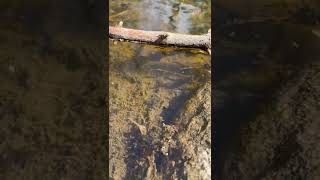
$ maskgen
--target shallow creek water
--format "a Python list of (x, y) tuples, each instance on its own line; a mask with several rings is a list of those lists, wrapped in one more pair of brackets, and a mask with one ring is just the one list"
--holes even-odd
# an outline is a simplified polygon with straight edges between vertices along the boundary
[[(211, 57), (205, 52), (191, 49), (181, 49), (167, 48), (123, 42), (116, 43), (109, 41), (109, 155), (110, 163), (109, 170), (110, 178), (118, 179), (143, 178), (151, 178), (152, 167), (154, 162), (157, 176), (165, 178), (172, 177), (183, 177), (181, 169), (184, 163), (177, 159), (172, 161), (166, 160), (181, 156), (181, 149), (170, 150), (168, 159), (164, 154), (163, 140), (171, 127), (175, 127), (176, 119), (184, 109), (185, 105), (200, 87), (210, 80)], [(109, 1), (109, 25), (114, 26), (123, 21), (123, 27), (147, 30), (157, 30), (193, 34), (205, 34), (210, 27), (210, 1), (182, 1), (174, 0), (168, 1), (154, 0), (128, 1)], [(138, 126), (148, 129), (145, 135)], [(169, 167), (174, 167), (178, 170), (170, 170)], [(171, 163), (176, 165), (169, 165)]]
[[(276, 100), (275, 96), (278, 92), (290, 79), (294, 79), (306, 67), (319, 59), (320, 28), (314, 25), (315, 15), (319, 10), (319, 2), (313, 1), (308, 5), (295, 0), (287, 1), (267, 0), (258, 2), (250, 0), (235, 1), (231, 0), (219, 0), (213, 5), (214, 15), (213, 23), (214, 41), (213, 52), (214, 108), (214, 162), (216, 179), (230, 179), (229, 174), (238, 174), (232, 168), (227, 171), (224, 167), (233, 167), (230, 161), (239, 167), (242, 162), (233, 157), (246, 157), (240, 154), (246, 147), (242, 140), (247, 134), (251, 124), (269, 109), (273, 109), (272, 103)], [(115, 44), (109, 41), (110, 47), (109, 87), (110, 97), (110, 135), (115, 135), (110, 138), (110, 158), (116, 159), (111, 162), (110, 174), (115, 178), (124, 172), (127, 177), (138, 172), (142, 174), (148, 174), (149, 167), (139, 164), (147, 164), (151, 161), (141, 159), (158, 148), (162, 133), (167, 131), (164, 125), (175, 125), (175, 119), (183, 109), (184, 105), (192, 96), (210, 77), (209, 70), (211, 66), (210, 57), (202, 52), (166, 48), (126, 43), (119, 43)], [(110, 1), (110, 25), (115, 25), (120, 21), (124, 21), (124, 27), (151, 30), (161, 30), (184, 33), (201, 34), (206, 32), (210, 26), (210, 15), (204, 1), (143, 1)], [(145, 125), (154, 132), (149, 135), (149, 140), (139, 135), (139, 131), (133, 131), (129, 129), (131, 120)], [(156, 168), (160, 174), (167, 170), (169, 163), (161, 153), (155, 153)], [(128, 131), (124, 138), (115, 136)], [(174, 155), (178, 157), (181, 149), (178, 148)], [(122, 155), (130, 158), (124, 158), (124, 163), (120, 163)], [(123, 165), (133, 170), (128, 173)], [(122, 143), (123, 138), (128, 140), (126, 145)], [(181, 164), (175, 166), (179, 170)], [(126, 147), (127, 151), (121, 152)]]

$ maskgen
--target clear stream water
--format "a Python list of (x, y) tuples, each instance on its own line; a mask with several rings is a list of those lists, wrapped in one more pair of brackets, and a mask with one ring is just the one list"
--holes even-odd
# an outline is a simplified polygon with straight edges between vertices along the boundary
[[(254, 120), (257, 114), (272, 101), (271, 96), (305, 64), (318, 58), (319, 28), (305, 23), (283, 21), (279, 20), (289, 12), (290, 4), (269, 3), (264, 1), (253, 3), (248, 0), (244, 0), (240, 3), (230, 0), (228, 1), (219, 1), (213, 4), (214, 16), (213, 22), (214, 26), (213, 30), (214, 34), (213, 57), (214, 117), (214, 161), (217, 178), (222, 173), (224, 161), (237, 151), (240, 141), (240, 137), (242, 130), (249, 122)], [(162, 30), (182, 33), (201, 34), (206, 32), (210, 27), (211, 2), (198, 0), (141, 0), (121, 1), (110, 1), (110, 12), (109, 19), (110, 25), (115, 25), (120, 21), (124, 21), (124, 27), (151, 30)], [(183, 78), (177, 78), (173, 81), (177, 85), (170, 88), (191, 93), (186, 89), (179, 89), (180, 85), (186, 83), (195, 83), (199, 85), (205, 78), (200, 79), (194, 78), (203, 75), (209, 79), (209, 75), (205, 73), (211, 65), (209, 57), (197, 51), (175, 50), (144, 45), (134, 45), (118, 46), (109, 41), (111, 53), (129, 52), (130, 56), (122, 57), (113, 56), (110, 66), (118, 61), (127, 63), (127, 69), (120, 69), (125, 66), (113, 66), (118, 68), (110, 69), (110, 71), (121, 71), (144, 72), (159, 81), (160, 87), (164, 77), (170, 78), (171, 74), (183, 74)], [(187, 95), (177, 100), (177, 105), (168, 110), (167, 117), (173, 117), (175, 112), (180, 106), (189, 96)], [(293, 16), (302, 22), (307, 18), (303, 13)], [(270, 17), (274, 19), (268, 22), (262, 19)], [(190, 69), (182, 73), (181, 69)], [(170, 65), (164, 62), (171, 61)], [(242, 6), (248, 6), (247, 10)]]
[[(191, 84), (195, 87), (200, 85), (211, 77), (209, 72), (211, 63), (209, 55), (202, 51), (194, 50), (176, 49), (128, 43), (114, 43), (109, 41), (110, 54), (109, 73), (116, 73), (121, 72), (135, 74), (133, 73), (145, 74), (145, 79), (150, 77), (159, 84), (158, 88), (164, 88), (173, 92), (177, 91), (182, 92), (182, 96), (176, 98), (175, 102), (164, 114), (164, 119), (172, 119), (179, 107), (183, 106), (184, 102), (189, 98), (192, 92), (187, 89), (183, 89), (183, 85), (187, 84)], [(120, 21), (124, 22), (123, 26), (127, 28), (133, 28), (145, 30), (158, 30), (181, 33), (196, 34), (202, 34), (206, 33), (210, 27), (210, 9), (210, 1), (181, 1), (173, 0), (169, 1), (159, 0), (123, 1), (110, 1), (109, 25), (116, 26)], [(172, 83), (171, 87), (164, 87), (167, 82)]]
[[(149, 115), (141, 115), (146, 107), (151, 110), (159, 108), (155, 101), (159, 95), (162, 102), (169, 105), (164, 108), (155, 111), (161, 112), (156, 118), (162, 118), (164, 124), (172, 124), (179, 113), (187, 101), (193, 94), (196, 89), (210, 79), (211, 57), (205, 52), (199, 50), (185, 49), (177, 49), (123, 42), (112, 43), (109, 39), (109, 89), (111, 101), (119, 99), (119, 93), (126, 97), (122, 103), (126, 104), (129, 95), (130, 102), (140, 103), (142, 98), (147, 98), (147, 103), (143, 103), (135, 106), (136, 110), (129, 110), (133, 114), (130, 118), (137, 119), (138, 123), (157, 123), (156, 120), (140, 122), (141, 116), (145, 117)], [(109, 2), (109, 25), (115, 26), (121, 21), (123, 21), (123, 27), (147, 30), (158, 30), (181, 33), (194, 34), (206, 34), (211, 24), (211, 6), (210, 1), (155, 0), (115, 0)], [(111, 115), (110, 121), (122, 121), (119, 117), (130, 109), (130, 107), (118, 108), (114, 105), (109, 112)], [(121, 81), (126, 82), (131, 81), (130, 87), (137, 85), (142, 89), (146, 87), (145, 92), (140, 96), (133, 96), (138, 89), (126, 89)], [(143, 156), (142, 152), (129, 149), (128, 154), (139, 155)], [(161, 158), (156, 158), (157, 169), (161, 169)], [(140, 138), (135, 134), (130, 134), (137, 139)], [(154, 83), (154, 86), (150, 86), (150, 82)], [(112, 95), (114, 91), (118, 94)], [(151, 97), (145, 94), (150, 94), (151, 91)], [(116, 87), (121, 90), (115, 90)], [(156, 140), (156, 137), (151, 138)]]

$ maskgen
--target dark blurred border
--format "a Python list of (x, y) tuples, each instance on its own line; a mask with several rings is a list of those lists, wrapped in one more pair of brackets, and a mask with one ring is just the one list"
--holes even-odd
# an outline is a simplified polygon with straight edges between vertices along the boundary
[(0, 77), (2, 84), (0, 88), (0, 179), (100, 179), (107, 179), (108, 120), (107, 106), (108, 98), (108, 62), (107, 27), (108, 1), (100, 0), (72, 0), (68, 1), (60, 0), (51, 1), (47, 0), (1, 0), (0, 5), (0, 42), (1, 46)]
[(314, 135), (318, 133), (320, 119), (319, 117), (320, 107), (318, 101), (320, 95), (318, 78), (320, 71), (319, 65), (320, 29), (320, 4), (318, 0), (302, 1), (287, 1), (275, 0), (271, 1), (233, 0), (215, 0), (213, 4), (212, 31), (214, 35), (213, 46), (213, 111), (214, 133), (213, 140), (214, 144), (213, 161), (215, 179), (235, 179), (239, 180), (262, 179), (317, 179), (319, 175), (318, 157), (319, 153), (319, 138)]

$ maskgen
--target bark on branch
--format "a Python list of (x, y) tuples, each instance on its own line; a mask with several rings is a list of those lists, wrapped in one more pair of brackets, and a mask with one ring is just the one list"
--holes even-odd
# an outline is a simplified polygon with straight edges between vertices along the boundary
[(173, 33), (162, 31), (148, 31), (116, 27), (109, 26), (109, 38), (112, 40), (117, 40), (122, 41), (124, 40), (134, 42), (150, 44), (155, 45), (170, 46), (186, 48), (199, 48), (207, 51), (211, 54), (211, 30), (207, 34), (199, 35), (191, 35), (185, 34)]

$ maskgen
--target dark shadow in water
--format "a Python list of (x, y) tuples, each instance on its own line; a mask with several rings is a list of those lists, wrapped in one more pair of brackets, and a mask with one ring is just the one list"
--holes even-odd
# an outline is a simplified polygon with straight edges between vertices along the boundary
[[(125, 136), (127, 140), (127, 151), (126, 149), (127, 155), (127, 159), (126, 157), (125, 162), (127, 165), (127, 169), (125, 177), (125, 179), (143, 179), (146, 175), (148, 167), (148, 161), (147, 157), (151, 155), (154, 147), (153, 146), (146, 138), (142, 136), (139, 130), (135, 127), (133, 127), (130, 132), (128, 132)], [(138, 163), (141, 162), (140, 164)]]
[(190, 99), (190, 98), (192, 94), (190, 93), (184, 93), (179, 96), (174, 97), (170, 102), (168, 107), (164, 109), (163, 110), (161, 114), (161, 115), (163, 118), (165, 124), (169, 124), (171, 125), (175, 123), (175, 120), (180, 113), (181, 111), (188, 99)]
[[(158, 144), (152, 144), (151, 136), (142, 136), (140, 132), (137, 128), (133, 127), (130, 132), (128, 132), (125, 136), (127, 140), (127, 157), (125, 161), (127, 169), (125, 179), (142, 179), (146, 178), (148, 169), (149, 166), (153, 166), (151, 165), (148, 159), (153, 153), (155, 157), (154, 162), (156, 166), (157, 175), (161, 176), (165, 179), (169, 179), (173, 177), (174, 173), (176, 173), (176, 176), (180, 179), (186, 179), (184, 172), (184, 161), (181, 156), (183, 151), (179, 145), (175, 148), (169, 148), (168, 156), (162, 155), (164, 154), (157, 149), (160, 149)], [(175, 164), (171, 164), (174, 160)]]
[[(169, 155), (167, 156), (164, 155), (160, 152), (156, 152), (155, 155), (155, 160), (156, 166), (158, 173), (158, 175), (163, 175), (164, 179), (170, 179), (173, 177), (175, 172), (177, 177), (180, 179), (184, 180), (186, 179), (186, 175), (184, 173), (184, 163), (185, 161), (181, 159), (182, 151), (182, 149), (180, 148), (172, 148), (171, 150), (170, 148)], [(175, 163), (175, 165), (172, 164), (173, 160)]]

